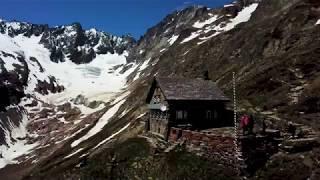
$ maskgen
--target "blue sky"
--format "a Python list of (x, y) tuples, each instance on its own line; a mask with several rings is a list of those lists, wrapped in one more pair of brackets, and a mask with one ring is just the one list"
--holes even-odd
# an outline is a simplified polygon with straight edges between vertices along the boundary
[(168, 14), (176, 10), (192, 5), (204, 5), (210, 7), (218, 7), (232, 1), (230, 0), (0, 0), (0, 18), (7, 20), (12, 20), (25, 21), (35, 23), (48, 24), (51, 26), (69, 24), (73, 22), (80, 22), (84, 28), (88, 29), (93, 27), (116, 35), (131, 34), (136, 38), (138, 38), (145, 33), (146, 30), (156, 24)]

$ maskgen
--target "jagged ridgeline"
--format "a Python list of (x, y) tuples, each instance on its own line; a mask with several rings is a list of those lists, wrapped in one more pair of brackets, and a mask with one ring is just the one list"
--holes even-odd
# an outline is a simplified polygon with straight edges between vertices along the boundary
[[(199, 6), (193, 6), (170, 14), (150, 29), (137, 41), (129, 36), (119, 37), (93, 29), (84, 30), (79, 23), (56, 27), (20, 22), (0, 20), (0, 176), (4, 179), (89, 179), (93, 177), (97, 179), (113, 178), (132, 179), (136, 177), (160, 179), (174, 179), (178, 177), (185, 179), (209, 179), (218, 175), (220, 179), (236, 177), (237, 173), (234, 168), (221, 166), (219, 159), (207, 158), (188, 151), (183, 145), (172, 145), (143, 133), (145, 121), (148, 117), (145, 100), (154, 76), (166, 77), (207, 78), (214, 82), (232, 100), (232, 72), (235, 72), (239, 110), (252, 113), (265, 120), (269, 127), (284, 132), (286, 122), (291, 121), (303, 130), (312, 143), (319, 129), (320, 95), (320, 49), (320, 2), (316, 0), (240, 0), (218, 8), (210, 8)], [(319, 151), (316, 147), (288, 155), (278, 153), (268, 159), (252, 173), (265, 180), (276, 176), (282, 179), (317, 179), (317, 162)], [(278, 172), (281, 168), (285, 169), (283, 173)], [(296, 147), (290, 142), (288, 146)]]

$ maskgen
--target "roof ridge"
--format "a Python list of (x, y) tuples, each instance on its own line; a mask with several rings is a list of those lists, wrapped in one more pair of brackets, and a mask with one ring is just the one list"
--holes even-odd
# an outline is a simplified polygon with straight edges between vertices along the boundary
[(225, 101), (229, 101), (229, 100), (224, 94), (222, 90), (217, 87), (216, 83), (210, 80), (207, 80), (196, 78), (172, 77), (155, 77), (155, 79), (167, 100), (210, 100)]

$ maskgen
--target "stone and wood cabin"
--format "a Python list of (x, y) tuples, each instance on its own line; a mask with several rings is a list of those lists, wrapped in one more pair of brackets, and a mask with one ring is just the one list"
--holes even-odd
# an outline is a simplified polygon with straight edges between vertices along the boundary
[(225, 105), (229, 100), (216, 85), (216, 84), (209, 80), (180, 78), (169, 78), (155, 77), (153, 81), (146, 100), (149, 108), (149, 117), (146, 123), (146, 130), (158, 135), (166, 139), (168, 139), (169, 132), (171, 127), (193, 130), (203, 130), (213, 128), (223, 127), (232, 125), (232, 119), (228, 118), (227, 112), (225, 108)]

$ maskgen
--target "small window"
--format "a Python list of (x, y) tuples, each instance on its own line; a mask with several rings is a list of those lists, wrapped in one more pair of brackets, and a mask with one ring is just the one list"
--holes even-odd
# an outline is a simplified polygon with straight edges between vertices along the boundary
[(187, 111), (179, 110), (177, 111), (176, 112), (176, 119), (179, 120), (187, 119), (188, 116)]
[(217, 119), (218, 117), (218, 113), (215, 109), (214, 111), (214, 119)]
[(212, 120), (213, 115), (212, 117), (212, 111), (211, 110), (207, 110), (206, 113), (206, 119), (208, 120)]
[(180, 119), (178, 120), (183, 119), (183, 111), (180, 111), (180, 110), (176, 112), (176, 119)]
[(184, 111), (184, 119), (187, 119), (188, 118), (188, 114), (187, 111)]
[(156, 103), (160, 103), (161, 100), (160, 95), (158, 95), (154, 98), (156, 98)]
[(152, 102), (153, 100), (153, 104), (159, 104), (161, 100), (160, 101), (160, 96), (156, 95), (154, 96)]

